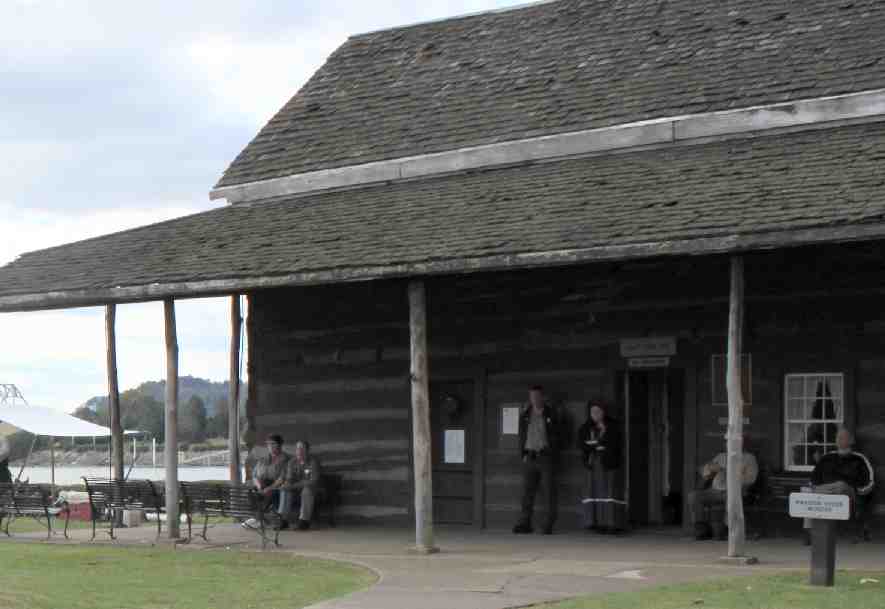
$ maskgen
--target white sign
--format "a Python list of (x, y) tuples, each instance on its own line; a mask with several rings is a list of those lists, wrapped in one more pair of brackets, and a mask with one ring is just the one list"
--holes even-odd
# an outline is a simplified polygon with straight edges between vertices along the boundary
[(518, 435), (519, 431), (519, 421), (521, 408), (518, 406), (514, 407), (506, 406), (502, 408), (502, 424), (501, 431), (502, 435)]
[(802, 493), (790, 493), (789, 498), (789, 513), (791, 517), (833, 520), (848, 520), (850, 516), (850, 500), (848, 496), (811, 493), (800, 492)]
[(637, 357), (628, 359), (628, 367), (633, 369), (665, 368), (669, 366), (670, 358), (666, 356), (661, 356), (659, 357)]
[(465, 463), (465, 432), (463, 429), (445, 430), (444, 445), (444, 463), (461, 464)]
[(651, 337), (653, 338), (620, 339), (620, 350), (621, 356), (627, 358), (653, 356), (671, 356), (676, 355), (676, 337)]

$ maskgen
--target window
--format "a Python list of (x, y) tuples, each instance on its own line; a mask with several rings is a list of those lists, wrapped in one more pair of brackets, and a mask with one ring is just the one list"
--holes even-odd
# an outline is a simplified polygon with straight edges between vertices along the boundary
[(819, 457), (835, 449), (835, 440), (838, 429), (844, 421), (844, 374), (826, 373), (818, 374), (787, 374), (785, 380), (785, 436), (785, 466), (788, 471), (811, 471)]

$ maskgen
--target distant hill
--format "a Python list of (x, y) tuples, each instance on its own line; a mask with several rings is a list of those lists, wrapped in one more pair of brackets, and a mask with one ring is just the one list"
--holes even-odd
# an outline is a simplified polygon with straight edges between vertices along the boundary
[[(194, 394), (201, 398), (206, 406), (207, 416), (213, 416), (217, 413), (219, 400), (226, 402), (229, 394), (229, 381), (215, 382), (205, 379), (189, 376), (179, 377), (179, 404), (186, 404)], [(158, 381), (147, 381), (136, 387), (135, 391), (163, 403), (165, 399), (165, 380)], [(95, 412), (98, 408), (107, 405), (107, 396), (94, 396), (81, 405)], [(245, 383), (241, 388), (240, 401), (242, 405), (245, 401), (246, 389)]]

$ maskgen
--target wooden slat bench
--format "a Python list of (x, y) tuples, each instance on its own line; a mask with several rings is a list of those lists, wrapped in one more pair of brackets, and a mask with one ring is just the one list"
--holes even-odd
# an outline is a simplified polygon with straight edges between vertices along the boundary
[[(201, 514), (204, 518), (201, 532), (196, 535), (207, 541), (208, 522), (210, 517), (232, 518), (242, 523), (254, 518), (258, 523), (257, 533), (261, 536), (263, 549), (270, 540), (275, 546), (279, 546), (280, 516), (275, 512), (265, 510), (266, 498), (251, 485), (209, 483), (205, 482), (180, 482), (180, 496), (183, 511), (187, 517), (188, 534), (187, 543), (191, 540), (193, 535), (192, 526), (193, 518)], [(272, 540), (268, 533), (269, 529), (275, 531)]]
[[(0, 523), (5, 517), (6, 521), (3, 531), (6, 535), (10, 537), (9, 527), (14, 520), (19, 517), (30, 517), (44, 525), (47, 530), (47, 538), (51, 537), (52, 533), (51, 510), (53, 506), (53, 499), (50, 485), (44, 484), (12, 483), (2, 483), (0, 487)], [(67, 517), (65, 520), (64, 535), (67, 539), (68, 521)]]
[(149, 480), (126, 480), (120, 481), (103, 478), (87, 478), (83, 477), (89, 498), (92, 521), (92, 539), (95, 538), (98, 519), (109, 513), (110, 528), (108, 532), (111, 538), (115, 540), (113, 510), (129, 510), (155, 514), (157, 522), (157, 537), (161, 532), (161, 521), (160, 516), (164, 503), (163, 493), (159, 492), (155, 483)]
[(336, 527), (336, 508), (339, 502), (339, 496), (342, 480), (341, 475), (324, 473), (320, 477), (315, 507), (318, 514), (325, 512), (330, 527)]

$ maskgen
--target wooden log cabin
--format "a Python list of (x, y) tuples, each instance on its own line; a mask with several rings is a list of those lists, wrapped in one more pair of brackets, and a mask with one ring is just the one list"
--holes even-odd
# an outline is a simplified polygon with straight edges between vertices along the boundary
[[(418, 523), (418, 545), (433, 546), (421, 533), (423, 521), (506, 528), (518, 518), (521, 461), (513, 423), (531, 385), (540, 384), (563, 417), (567, 443), (558, 480), (559, 528), (579, 527), (579, 497), (584, 475), (574, 437), (590, 398), (604, 400), (626, 432), (630, 518), (637, 526), (686, 523), (686, 498), (701, 464), (724, 448), (728, 409), (726, 374), (730, 260), (743, 260), (746, 283), (741, 363), (746, 440), (779, 488), (799, 487), (818, 454), (832, 448), (838, 425), (850, 427), (881, 475), (885, 461), (885, 121), (885, 6), (876, 2), (654, 2), (635, 0), (614, 3), (561, 0), (358, 35), (348, 39), (235, 159), (211, 193), (229, 204), (209, 212), (28, 254), (0, 269), (0, 309), (5, 312), (247, 293), (248, 419), (253, 443), (272, 433), (310, 441), (326, 469), (343, 477), (341, 518), (376, 523)], [(798, 529), (783, 516), (784, 530)]]

